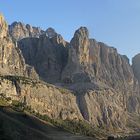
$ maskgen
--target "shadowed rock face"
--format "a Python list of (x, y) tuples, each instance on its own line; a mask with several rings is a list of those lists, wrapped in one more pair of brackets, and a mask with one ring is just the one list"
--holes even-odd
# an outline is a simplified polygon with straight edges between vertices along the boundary
[(62, 71), (65, 66), (67, 62), (67, 49), (68, 43), (64, 41), (62, 37), (60, 35), (56, 35), (56, 36), (50, 38), (44, 34), (45, 35), (42, 35), (38, 38), (26, 38), (18, 42), (19, 47), (25, 59), (26, 63), (34, 67), (38, 74), (39, 74), (40, 78), (50, 83), (52, 83), (57, 82), (61, 80), (61, 75)]
[(140, 85), (140, 54), (137, 54), (134, 58), (133, 56), (132, 63), (132, 67), (134, 72), (135, 78), (136, 76), (139, 82)]
[(48, 28), (46, 31), (47, 34), (49, 38), (51, 38), (57, 36), (57, 35), (56, 31), (52, 28)]
[(53, 28), (49, 28), (45, 31), (42, 30), (36, 27), (33, 27), (29, 25), (26, 25), (20, 22), (15, 22), (11, 25), (9, 25), (9, 32), (14, 41), (18, 41), (18, 45), (25, 59), (25, 62), (30, 65), (33, 66), (39, 75), (42, 80), (52, 83), (57, 82), (61, 80), (61, 76), (62, 70), (64, 67), (67, 61), (67, 48), (69, 44), (65, 41), (64, 40), (61, 35), (57, 34), (55, 30)]

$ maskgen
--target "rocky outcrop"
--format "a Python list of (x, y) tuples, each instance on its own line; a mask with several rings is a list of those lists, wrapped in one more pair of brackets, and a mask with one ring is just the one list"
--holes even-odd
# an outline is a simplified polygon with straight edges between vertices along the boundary
[(9, 26), (9, 33), (13, 39), (14, 41), (18, 41), (24, 38), (31, 37), (38, 37), (45, 32), (38, 27), (33, 27), (28, 24), (24, 25), (26, 24), (19, 22), (15, 22), (10, 25)]
[(67, 79), (72, 82), (77, 82), (77, 80), (85, 82), (88, 81), (89, 83), (90, 79), (90, 76), (88, 75), (88, 71), (91, 71), (92, 73), (92, 69), (90, 69), (89, 62), (89, 51), (90, 43), (88, 37), (88, 33), (89, 35), (87, 28), (83, 27), (80, 28), (80, 29), (75, 32), (74, 36), (71, 41), (70, 44), (71, 47), (69, 49), (68, 62), (62, 74), (62, 81), (68, 81)]
[(0, 83), (1, 81), (0, 90), (1, 94), (5, 95), (7, 97), (11, 97), (12, 100), (17, 100), (27, 105), (25, 106), (31, 107), (34, 111), (39, 113), (43, 115), (47, 114), (50, 118), (57, 119), (63, 119), (63, 120), (67, 119), (71, 120), (75, 119), (78, 120), (83, 119), (77, 106), (76, 102), (76, 98), (70, 91), (60, 88), (58, 88), (52, 85), (46, 84), (23, 77), (7, 76), (3, 76), (1, 77), (0, 78)]

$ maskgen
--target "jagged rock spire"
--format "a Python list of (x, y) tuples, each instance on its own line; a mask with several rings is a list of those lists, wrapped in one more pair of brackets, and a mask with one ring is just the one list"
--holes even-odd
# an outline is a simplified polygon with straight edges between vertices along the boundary
[(80, 48), (84, 48), (87, 47), (88, 43), (88, 39), (89, 35), (88, 29), (85, 27), (81, 27), (77, 30), (76, 31), (74, 34), (74, 36), (71, 41), (71, 44), (77, 51), (78, 52)]
[(8, 27), (6, 22), (2, 14), (0, 12), (0, 38), (2, 38), (6, 36), (7, 36)]
[(85, 63), (86, 61), (86, 64), (89, 60), (89, 33), (87, 28), (85, 27), (81, 27), (77, 30), (76, 31), (73, 38), (72, 39), (70, 43), (72, 47), (76, 50), (76, 54), (78, 54), (78, 55), (79, 59), (78, 57), (80, 63)]

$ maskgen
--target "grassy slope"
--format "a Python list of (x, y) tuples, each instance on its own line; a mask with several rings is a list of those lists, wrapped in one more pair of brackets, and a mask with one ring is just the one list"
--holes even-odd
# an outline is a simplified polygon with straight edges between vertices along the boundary
[(77, 136), (70, 133), (66, 131), (59, 128), (57, 128), (48, 123), (46, 123), (33, 116), (25, 114), (26, 113), (17, 112), (12, 109), (8, 107), (0, 107), (0, 139), (11, 140), (16, 140), (18, 139), (23, 140), (27, 140), (31, 139), (36, 140), (96, 140), (93, 138), (81, 136)]

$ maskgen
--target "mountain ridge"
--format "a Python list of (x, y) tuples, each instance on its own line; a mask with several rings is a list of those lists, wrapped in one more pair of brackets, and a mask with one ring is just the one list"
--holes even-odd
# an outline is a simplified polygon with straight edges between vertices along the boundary
[[(77, 121), (81, 120), (85, 120), (92, 126), (104, 129), (113, 134), (119, 132), (128, 133), (136, 131), (132, 127), (128, 127), (128, 121), (131, 115), (135, 114), (136, 116), (140, 116), (140, 100), (139, 67), (139, 58), (134, 57), (132, 66), (131, 66), (127, 57), (118, 53), (116, 48), (107, 45), (94, 39), (89, 38), (89, 30), (85, 27), (81, 27), (75, 31), (74, 35), (70, 42), (65, 41), (61, 35), (57, 33), (54, 29), (50, 28), (46, 31), (42, 31), (35, 27), (30, 26), (26, 27), (26, 25), (17, 22), (10, 26), (5, 25), (5, 21), (2, 17), (0, 21), (1, 28), (0, 37), (1, 47), (0, 53), (1, 63), (0, 68), (7, 73), (1, 73), (2, 77), (0, 79), (1, 85), (0, 90), (5, 96), (9, 97), (13, 100), (17, 100), (23, 102), (28, 106), (29, 106), (36, 112), (47, 115), (52, 118), (58, 118), (64, 120), (70, 119), (71, 120), (76, 119)], [(52, 86), (39, 83), (39, 81), (43, 81), (52, 84)], [(11, 50), (6, 50), (11, 44), (12, 46)], [(4, 47), (5, 51), (2, 51)]]

